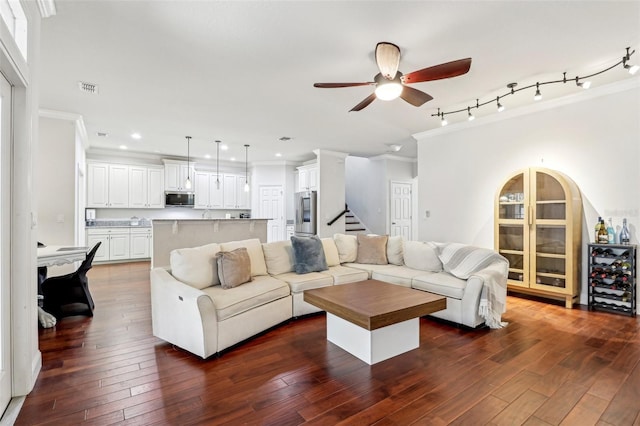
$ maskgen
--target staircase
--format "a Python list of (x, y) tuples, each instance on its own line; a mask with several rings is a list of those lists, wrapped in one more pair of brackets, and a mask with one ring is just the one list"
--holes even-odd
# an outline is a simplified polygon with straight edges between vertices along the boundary
[(361, 233), (369, 233), (369, 232), (365, 225), (361, 223), (358, 217), (354, 215), (350, 210), (345, 215), (345, 230), (346, 234), (350, 234), (353, 235)]

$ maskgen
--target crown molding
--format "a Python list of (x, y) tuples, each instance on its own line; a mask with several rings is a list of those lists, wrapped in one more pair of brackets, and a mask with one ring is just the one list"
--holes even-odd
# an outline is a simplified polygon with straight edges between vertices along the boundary
[(587, 90), (583, 90), (577, 93), (557, 98), (542, 102), (538, 102), (517, 108), (507, 110), (500, 113), (497, 112), (486, 116), (478, 117), (473, 121), (464, 121), (414, 134), (411, 136), (418, 141), (442, 135), (506, 120), (543, 111), (557, 108), (563, 106), (590, 100), (603, 96), (631, 90), (635, 89), (640, 87), (640, 76), (636, 76), (621, 81), (598, 87)]
[(345, 158), (350, 155), (347, 153), (328, 150), (322, 149), (316, 149), (312, 152), (317, 156), (321, 155), (319, 154), (321, 153), (325, 155), (328, 155), (336, 157), (340, 159), (345, 159)]
[(42, 18), (47, 18), (56, 15), (57, 11), (56, 12), (55, 0), (37, 0), (38, 9)]
[(375, 161), (388, 160), (405, 162), (412, 163), (417, 163), (417, 159), (416, 158), (412, 158), (400, 156), (392, 154), (380, 154), (382, 155), (372, 156), (374, 157), (369, 157), (369, 160)]

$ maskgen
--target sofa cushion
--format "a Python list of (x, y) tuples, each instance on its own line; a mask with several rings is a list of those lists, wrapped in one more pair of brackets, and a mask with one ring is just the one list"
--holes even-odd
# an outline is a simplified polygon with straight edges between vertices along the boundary
[(231, 251), (241, 247), (247, 248), (248, 253), (251, 263), (251, 275), (256, 276), (267, 275), (267, 269), (262, 249), (262, 245), (259, 239), (251, 239), (221, 243), (220, 246), (222, 251)]
[(298, 274), (294, 272), (282, 274), (275, 277), (289, 285), (292, 293), (298, 293), (307, 290), (317, 288), (325, 287), (333, 285), (333, 277), (323, 272), (313, 272), (305, 274)]
[(338, 250), (335, 241), (331, 238), (326, 237), (321, 239), (323, 245), (327, 266), (330, 267), (340, 265), (340, 260)]
[(357, 247), (358, 249), (357, 237), (354, 235), (349, 235), (337, 233), (333, 237), (336, 244), (338, 250), (340, 263), (355, 262), (357, 257)]
[(409, 267), (415, 269), (432, 272), (438, 272), (442, 271), (442, 263), (438, 256), (438, 250), (435, 245), (427, 242), (413, 241), (404, 241), (403, 251), (404, 259), (404, 264)]
[(178, 280), (182, 282), (198, 289), (202, 289), (214, 285), (220, 284), (215, 256), (220, 250), (220, 245), (216, 243), (206, 245), (192, 248), (184, 248), (172, 250), (170, 254), (170, 265), (172, 275)]
[(368, 272), (369, 278), (371, 278), (372, 274), (373, 271), (382, 270), (392, 267), (393, 265), (388, 264), (384, 265), (367, 264), (353, 263), (346, 263), (342, 266), (344, 266), (361, 270)]
[(407, 287), (411, 287), (413, 278), (417, 276), (424, 275), (425, 271), (414, 269), (404, 266), (392, 265), (388, 268), (372, 271), (371, 277), (378, 280), (395, 284)]
[(292, 236), (291, 241), (293, 249), (295, 273), (304, 274), (312, 272), (319, 272), (328, 269), (322, 242), (317, 236), (306, 237)]
[(387, 255), (388, 263), (400, 266), (404, 265), (403, 247), (404, 241), (403, 236), (389, 236), (387, 243)]
[(216, 254), (216, 258), (220, 283), (223, 289), (231, 289), (247, 282), (251, 281), (251, 264), (247, 249), (243, 247), (228, 252), (226, 251), (221, 251)]
[(412, 285), (413, 288), (429, 292), (456, 299), (462, 299), (467, 284), (467, 280), (460, 279), (446, 272), (439, 272), (437, 273), (433, 273), (421, 275), (414, 277)]
[(202, 290), (210, 296), (216, 309), (218, 321), (222, 321), (226, 319), (250, 310), (289, 295), (290, 291), (289, 287), (286, 283), (271, 276), (256, 276), (252, 281), (229, 290), (225, 290), (220, 286), (213, 286)]
[(262, 245), (267, 272), (272, 275), (277, 275), (294, 271), (294, 264), (293, 249), (290, 241), (285, 240), (283, 241), (279, 241), (268, 243)]
[(334, 285), (363, 281), (369, 279), (369, 273), (366, 271), (360, 269), (352, 268), (345, 266), (340, 265), (329, 267), (328, 271), (323, 271), (323, 274), (327, 274), (332, 276)]
[(387, 244), (388, 236), (384, 235), (383, 236), (358, 234), (357, 239), (358, 244), (356, 261), (357, 263), (372, 264), (388, 264), (386, 251), (387, 249)]

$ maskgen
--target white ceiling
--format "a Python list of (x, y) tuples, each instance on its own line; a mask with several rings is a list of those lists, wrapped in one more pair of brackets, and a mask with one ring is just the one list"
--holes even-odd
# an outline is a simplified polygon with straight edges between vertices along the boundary
[[(283, 160), (302, 161), (313, 158), (312, 149), (320, 148), (369, 157), (385, 153), (391, 143), (404, 145), (398, 155), (416, 157), (416, 144), (410, 135), (439, 126), (439, 120), (430, 116), (439, 108), (449, 110), (494, 98), (506, 92), (506, 83), (519, 82), (519, 87), (539, 81), (561, 78), (564, 70), (572, 78), (619, 62), (628, 46), (637, 49), (640, 41), (640, 1), (298, 1), (56, 1), (57, 15), (42, 20), (40, 108), (82, 114), (92, 148), (116, 148), (123, 143), (131, 151), (186, 157), (185, 135), (192, 136), (191, 155), (201, 159), (206, 153), (215, 157), (216, 138), (229, 146), (222, 159), (234, 156), (244, 161), (244, 144), (250, 144), (250, 162)], [(399, 69), (404, 73), (457, 59), (473, 57), (470, 73), (453, 79), (413, 84), (435, 98), (418, 109), (399, 99), (387, 102), (378, 100), (360, 112), (347, 112), (373, 91), (370, 86), (334, 89), (314, 89), (313, 82), (369, 82), (377, 72), (373, 51), (378, 41), (394, 42), (403, 50)], [(594, 86), (633, 77), (619, 68), (592, 79)], [(544, 99), (578, 91), (574, 83), (544, 88)], [(501, 101), (509, 108), (532, 102), (533, 92), (522, 92)], [(99, 84), (99, 95), (85, 94), (78, 89), (79, 80)], [(492, 105), (475, 112), (477, 116), (496, 113)], [(466, 113), (449, 117), (450, 122), (466, 120)], [(143, 139), (134, 142), (129, 135), (138, 131)], [(281, 136), (292, 137), (291, 142), (278, 141)], [(640, 51), (631, 62), (640, 64)], [(108, 138), (98, 137), (97, 132), (108, 132)]]

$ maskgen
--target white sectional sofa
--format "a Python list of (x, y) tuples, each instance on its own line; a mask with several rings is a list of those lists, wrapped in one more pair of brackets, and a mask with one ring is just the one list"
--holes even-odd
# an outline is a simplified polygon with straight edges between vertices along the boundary
[[(154, 268), (151, 272), (152, 323), (154, 335), (201, 357), (206, 358), (229, 347), (291, 318), (319, 311), (317, 307), (303, 301), (303, 291), (310, 289), (374, 279), (447, 296), (447, 308), (432, 315), (437, 317), (470, 327), (476, 327), (484, 323), (494, 327), (501, 327), (500, 316), (505, 309), (508, 262), (493, 251), (464, 245), (405, 241), (400, 237), (361, 237), (337, 234), (332, 238), (321, 239), (326, 266), (321, 271), (298, 274), (294, 250), (290, 241), (284, 241), (262, 244), (256, 239), (217, 244), (174, 250), (171, 254), (171, 269)], [(216, 255), (220, 252), (229, 252), (240, 248), (246, 248), (250, 263), (251, 281), (232, 288), (224, 289), (217, 276)], [(373, 252), (367, 241), (375, 241)]]

